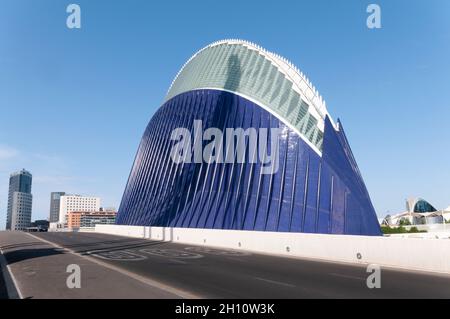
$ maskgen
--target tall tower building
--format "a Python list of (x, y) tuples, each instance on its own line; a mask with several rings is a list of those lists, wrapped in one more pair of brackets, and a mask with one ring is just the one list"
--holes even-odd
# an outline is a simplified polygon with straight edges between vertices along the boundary
[(58, 222), (59, 219), (60, 207), (61, 196), (65, 196), (65, 192), (52, 192), (51, 194), (50, 205), (49, 222), (51, 223)]
[(23, 230), (31, 225), (32, 205), (32, 196), (31, 192), (32, 182), (32, 175), (23, 168), (21, 171), (11, 174), (9, 184), (6, 230)]

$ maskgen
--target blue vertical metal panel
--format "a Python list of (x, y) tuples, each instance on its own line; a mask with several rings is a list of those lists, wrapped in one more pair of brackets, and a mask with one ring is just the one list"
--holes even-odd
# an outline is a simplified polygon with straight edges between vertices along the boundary
[[(123, 196), (116, 224), (174, 227), (320, 233), (380, 235), (380, 230), (373, 207), (340, 122), (340, 130), (335, 130), (329, 119), (325, 118), (325, 126), (322, 157), (318, 154), (294, 131), (258, 105), (238, 95), (218, 90), (205, 89), (183, 93), (167, 101), (152, 118), (141, 141)], [(247, 153), (245, 163), (174, 163), (170, 157), (170, 153), (175, 143), (170, 137), (173, 130), (180, 127), (187, 128), (194, 138), (194, 120), (202, 120), (204, 130), (213, 127), (219, 128), (225, 133), (226, 128), (269, 128), (281, 128), (279, 140), (279, 170), (273, 174), (262, 174), (261, 162), (251, 163)], [(202, 147), (209, 142), (203, 141)]]

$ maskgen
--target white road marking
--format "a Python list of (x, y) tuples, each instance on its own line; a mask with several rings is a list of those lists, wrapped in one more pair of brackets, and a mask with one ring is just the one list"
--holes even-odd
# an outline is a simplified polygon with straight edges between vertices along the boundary
[(194, 259), (203, 258), (203, 255), (202, 255), (195, 253), (187, 252), (182, 250), (170, 249), (142, 249), (138, 251), (140, 252), (161, 257), (187, 259)]
[(3, 250), (0, 247), (0, 266), (3, 273), (3, 277), (5, 282), (8, 298), (13, 299), (23, 299), (23, 296), (19, 288), (19, 286), (9, 264), (4, 256)]
[(147, 259), (147, 257), (139, 254), (125, 250), (120, 250), (122, 251), (104, 251), (88, 252), (85, 254), (92, 256), (93, 256), (107, 260), (126, 261), (139, 261)]
[(252, 254), (247, 252), (241, 251), (231, 250), (217, 249), (205, 247), (186, 247), (185, 250), (193, 251), (198, 253), (202, 253), (215, 255), (224, 256), (248, 256)]
[(295, 285), (291, 284), (278, 281), (272, 280), (267, 279), (258, 277), (254, 277), (254, 279), (255, 279), (266, 282), (279, 285), (290, 287), (296, 287)]
[(339, 277), (349, 279), (357, 280), (361, 280), (365, 281), (366, 279), (367, 278), (363, 278), (355, 276), (342, 274), (334, 273), (330, 273), (331, 276)]

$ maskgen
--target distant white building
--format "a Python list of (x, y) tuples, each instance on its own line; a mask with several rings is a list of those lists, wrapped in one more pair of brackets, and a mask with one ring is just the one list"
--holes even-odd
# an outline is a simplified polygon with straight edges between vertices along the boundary
[(396, 226), (400, 225), (404, 223), (412, 225), (423, 225), (442, 224), (450, 221), (450, 207), (444, 210), (438, 210), (432, 206), (429, 202), (420, 198), (411, 198), (406, 201), (406, 211), (398, 214), (386, 217), (381, 223), (392, 226)]
[(76, 195), (65, 195), (60, 197), (60, 202), (59, 219), (58, 223), (64, 225), (67, 221), (67, 214), (71, 212), (91, 212), (100, 211), (101, 201), (99, 197), (91, 197)]

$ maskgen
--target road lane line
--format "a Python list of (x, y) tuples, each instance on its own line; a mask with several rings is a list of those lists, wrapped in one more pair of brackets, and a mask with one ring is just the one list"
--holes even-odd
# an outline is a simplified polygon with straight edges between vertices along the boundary
[(180, 289), (172, 287), (160, 282), (131, 272), (99, 260), (93, 257), (82, 255), (73, 250), (64, 247), (45, 239), (41, 238), (30, 233), (25, 233), (32, 237), (48, 244), (56, 248), (58, 248), (68, 252), (69, 253), (86, 259), (96, 264), (118, 272), (131, 278), (153, 287), (160, 289), (178, 296), (185, 299), (200, 299), (204, 297), (188, 292), (184, 291)]
[(347, 275), (335, 273), (330, 273), (331, 276), (339, 277), (349, 279), (351, 279), (365, 281), (366, 279), (367, 278), (356, 277), (358, 276)]
[(272, 280), (267, 279), (259, 277), (252, 277), (255, 279), (269, 283), (285, 286), (290, 287), (296, 287), (295, 285), (291, 284), (278, 281)]
[(5, 257), (4, 258), (4, 253), (2, 249), (0, 247), (0, 263), (1, 271), (3, 275), (5, 283), (8, 296), (9, 299), (23, 299), (23, 296), (19, 288), (18, 284), (10, 267)]

